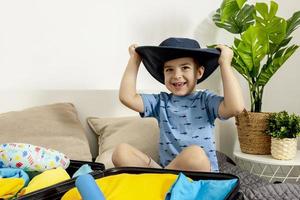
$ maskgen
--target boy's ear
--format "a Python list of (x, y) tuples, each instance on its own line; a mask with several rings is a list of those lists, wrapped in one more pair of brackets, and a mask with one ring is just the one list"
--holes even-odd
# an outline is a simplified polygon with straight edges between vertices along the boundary
[(199, 66), (197, 69), (197, 73), (196, 71), (197, 75), (197, 79), (199, 79), (203, 76), (205, 69), (203, 66)]

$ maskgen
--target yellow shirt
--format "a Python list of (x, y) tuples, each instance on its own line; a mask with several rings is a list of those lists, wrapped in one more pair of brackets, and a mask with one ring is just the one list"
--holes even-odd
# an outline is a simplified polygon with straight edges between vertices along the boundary
[[(108, 176), (96, 180), (97, 185), (101, 190), (105, 197), (105, 200), (142, 200), (164, 200), (167, 193), (177, 178), (178, 175), (170, 174), (120, 174), (118, 175)], [(61, 200), (80, 200), (82, 199), (76, 187), (65, 193)]]

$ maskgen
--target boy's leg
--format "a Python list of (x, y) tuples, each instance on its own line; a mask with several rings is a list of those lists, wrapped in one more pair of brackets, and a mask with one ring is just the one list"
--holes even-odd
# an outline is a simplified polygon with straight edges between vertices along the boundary
[(188, 147), (184, 149), (183, 149), (181, 153), (177, 155), (175, 159), (167, 166), (164, 168), (169, 169), (181, 170), (196, 171), (209, 172), (211, 171), (210, 166), (210, 161), (206, 155), (206, 154), (202, 148), (196, 145), (192, 145)]
[(145, 154), (139, 150), (128, 144), (124, 143), (122, 143), (117, 146), (114, 151), (112, 157), (112, 161), (116, 168), (117, 167), (131, 166), (140, 167), (160, 168), (162, 167), (154, 161), (151, 157)]

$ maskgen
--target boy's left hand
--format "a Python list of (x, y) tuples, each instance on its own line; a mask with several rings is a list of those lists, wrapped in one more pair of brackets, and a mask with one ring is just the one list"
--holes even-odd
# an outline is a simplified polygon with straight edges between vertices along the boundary
[(233, 51), (229, 47), (225, 45), (220, 44), (215, 47), (215, 48), (219, 48), (221, 50), (221, 54), (219, 58), (218, 62), (220, 66), (227, 65), (231, 66), (231, 64), (233, 56)]

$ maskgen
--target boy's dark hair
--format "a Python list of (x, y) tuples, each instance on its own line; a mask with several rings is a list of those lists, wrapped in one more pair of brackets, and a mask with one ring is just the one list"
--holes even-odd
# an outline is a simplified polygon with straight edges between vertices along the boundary
[(193, 59), (196, 65), (199, 67), (203, 66), (203, 64), (201, 64), (201, 62), (197, 59), (193, 57)]

